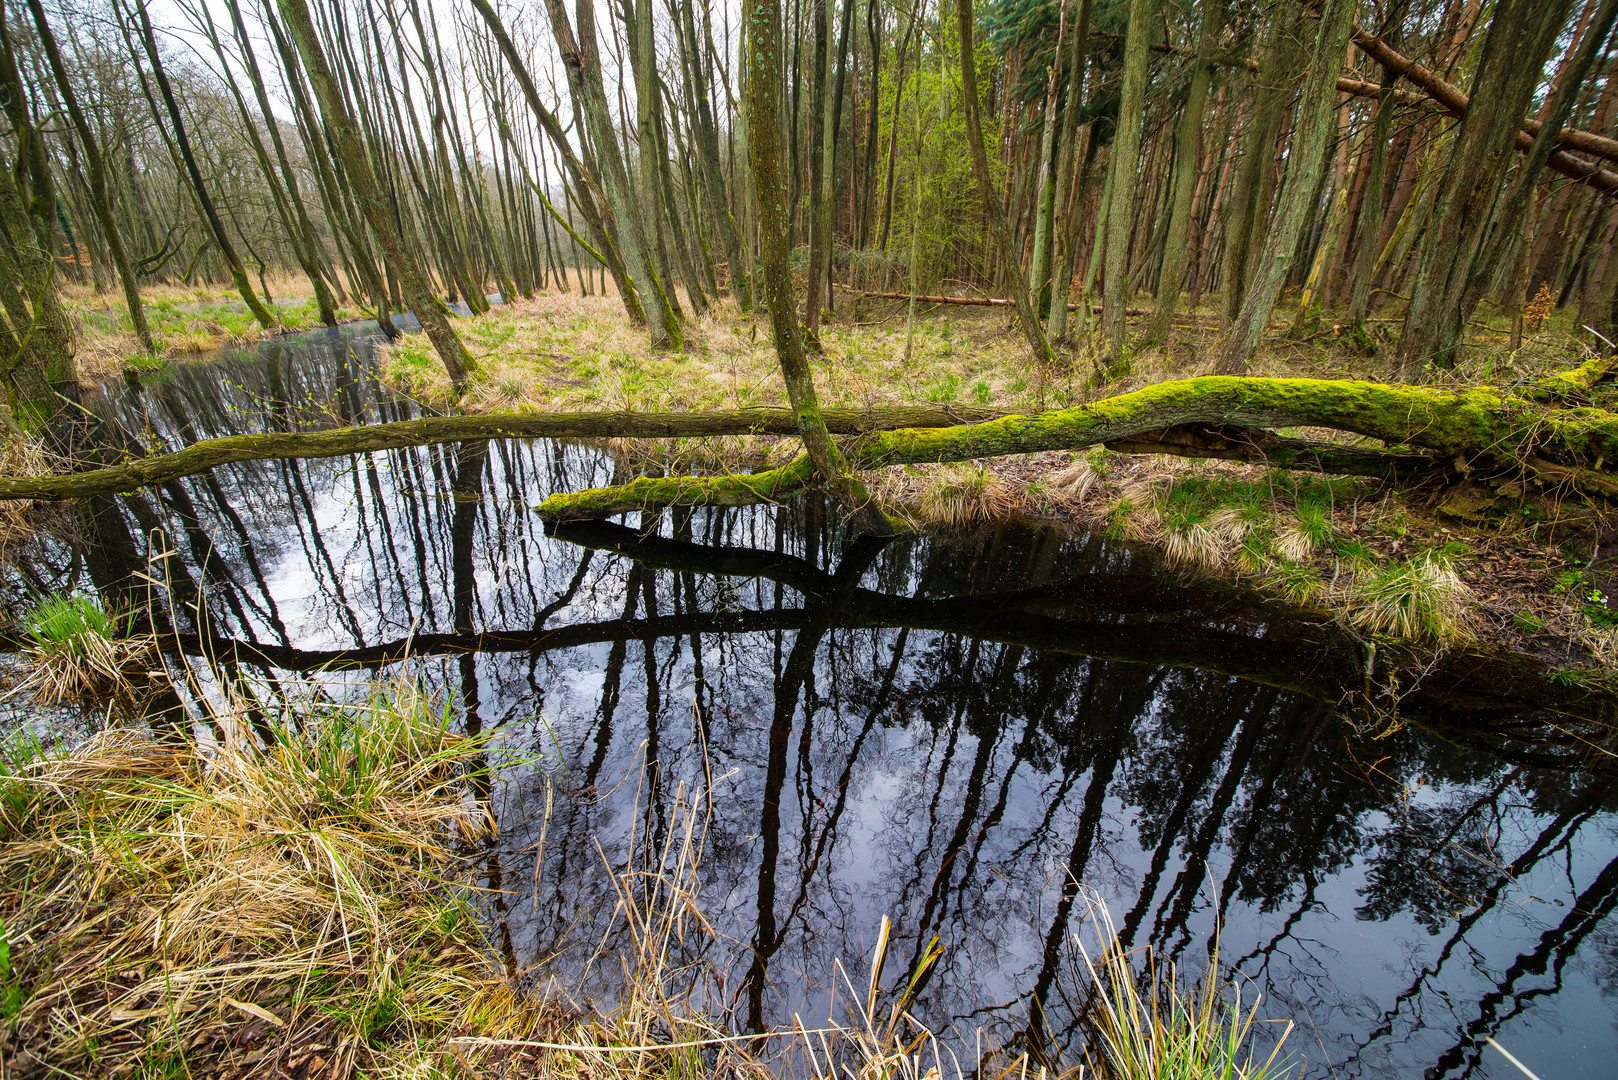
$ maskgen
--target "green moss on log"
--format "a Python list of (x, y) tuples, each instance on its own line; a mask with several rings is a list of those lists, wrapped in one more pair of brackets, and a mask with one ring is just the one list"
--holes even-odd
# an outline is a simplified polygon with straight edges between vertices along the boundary
[(1590, 391), (1612, 372), (1614, 365), (1618, 363), (1618, 355), (1593, 357), (1577, 367), (1556, 373), (1541, 379), (1528, 391), (1527, 396), (1536, 401), (1549, 402), (1576, 402), (1587, 401)]
[[(1118, 443), (1189, 425), (1239, 426), (1243, 428), (1326, 427), (1429, 453), (1431, 464), (1458, 459), (1471, 467), (1554, 472), (1557, 485), (1594, 494), (1611, 495), (1614, 481), (1598, 472), (1606, 462), (1618, 462), (1618, 416), (1600, 409), (1547, 410), (1489, 388), (1440, 389), (1358, 381), (1212, 376), (1162, 383), (1096, 402), (1032, 416), (1014, 415), (969, 426), (875, 431), (854, 440), (845, 453), (851, 467), (866, 469), (905, 464), (953, 462), (1013, 454), (1069, 450)], [(1278, 444), (1273, 465), (1331, 472), (1334, 465), (1351, 474), (1408, 476), (1422, 465), (1420, 454), (1383, 455), (1368, 451), (1289, 441)], [(601, 505), (613, 505), (612, 488), (589, 493)], [(1216, 452), (1193, 456), (1227, 457), (1233, 454)], [(1166, 452), (1194, 452), (1184, 445)]]
[(536, 509), (546, 519), (558, 521), (590, 520), (628, 511), (674, 506), (742, 506), (779, 501), (801, 489), (816, 473), (808, 455), (800, 455), (783, 467), (754, 474), (733, 474), (714, 477), (641, 477), (627, 484), (572, 493), (554, 493)]
[[(551, 438), (564, 439), (637, 438), (649, 439), (760, 434), (795, 436), (800, 432), (795, 414), (784, 408), (756, 408), (698, 413), (603, 412), (500, 414), (437, 417), (324, 431), (255, 434), (203, 440), (178, 451), (132, 459), (116, 466), (59, 476), (0, 477), (0, 499), (69, 499), (117, 493), (206, 471), (217, 465), (264, 459), (313, 459), (470, 440)], [(830, 432), (852, 434), (884, 428), (963, 424), (1003, 415), (994, 409), (929, 406), (910, 406), (867, 409), (831, 409), (822, 414)]]

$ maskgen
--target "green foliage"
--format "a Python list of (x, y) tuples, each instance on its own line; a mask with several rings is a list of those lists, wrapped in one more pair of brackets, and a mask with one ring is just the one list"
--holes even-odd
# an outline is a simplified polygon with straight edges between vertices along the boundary
[(37, 803), (38, 791), (24, 778), (28, 767), (45, 755), (38, 738), (24, 729), (0, 740), (0, 838), (10, 839), (24, 832), (30, 825), (32, 812)]
[(1581, 612), (1593, 623), (1599, 626), (1618, 625), (1618, 606), (1606, 592), (1589, 579), (1585, 570), (1581, 568), (1558, 571), (1553, 591), (1570, 597)]
[(154, 339), (154, 344), (158, 345), (159, 352), (152, 354), (136, 354), (125, 358), (125, 367), (138, 373), (151, 373), (160, 371), (167, 367), (169, 362), (163, 354), (165, 346), (163, 341), (160, 337)]
[[(943, 42), (928, 34), (929, 53), (924, 52), (919, 73), (913, 54), (909, 59), (898, 112), (898, 132), (892, 186), (892, 213), (887, 243), (877, 260), (862, 258), (859, 267), (870, 274), (883, 273), (886, 279), (854, 277), (868, 286), (909, 287), (911, 227), (916, 233), (915, 271), (921, 292), (934, 292), (946, 278), (958, 275), (963, 256), (988, 249), (989, 241), (966, 140), (964, 111), (961, 104), (953, 19), (945, 19)], [(983, 114), (984, 139), (995, 184), (1003, 184), (1006, 165), (998, 151), (1001, 135), (995, 115)], [(881, 131), (892, 132), (895, 121), (895, 80), (884, 79), (879, 116)], [(984, 40), (978, 40), (980, 71), (991, 71), (993, 59)], [(881, 212), (889, 193), (879, 194), (873, 231), (879, 233)], [(923, 135), (917, 146), (917, 107)], [(915, 199), (919, 171), (920, 203)], [(885, 62), (896, 65), (896, 56)]]
[(1376, 553), (1363, 542), (1352, 539), (1340, 539), (1336, 545), (1336, 552), (1339, 558), (1348, 563), (1351, 568), (1373, 567), (1377, 561)]
[(1319, 598), (1325, 591), (1326, 583), (1320, 571), (1312, 565), (1282, 562), (1273, 566), (1271, 572), (1276, 582), (1287, 599), (1296, 604), (1308, 604)]
[[(1000, 58), (1018, 54), (1020, 79), (1009, 89), (1014, 98), (1027, 105), (1035, 105), (1045, 98), (1047, 73), (1053, 59), (1059, 31), (1060, 0), (994, 0), (980, 18), (984, 40)], [(1092, 71), (1087, 80), (1095, 87), (1080, 114), (1080, 122), (1100, 120), (1098, 136), (1109, 141), (1119, 107), (1118, 80), (1128, 16), (1127, 0), (1097, 0), (1091, 11), (1090, 35), (1086, 52), (1087, 65)], [(1075, 7), (1070, 4), (1067, 9), (1069, 44), (1074, 30)], [(1063, 86), (1071, 80), (1067, 54), (1062, 58)], [(1041, 121), (1036, 111), (1030, 124)]]
[(1512, 615), (1512, 624), (1518, 630), (1526, 634), (1537, 634), (1543, 632), (1547, 625), (1544, 619), (1532, 612), (1517, 612)]
[(952, 403), (956, 401), (959, 393), (960, 382), (957, 376), (952, 372), (946, 374), (944, 379), (926, 390), (923, 395), (925, 400), (935, 401), (945, 403)]

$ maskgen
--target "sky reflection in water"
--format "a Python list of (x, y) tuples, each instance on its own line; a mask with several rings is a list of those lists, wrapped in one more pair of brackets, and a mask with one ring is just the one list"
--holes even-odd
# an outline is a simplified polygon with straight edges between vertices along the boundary
[[(1612, 996), (1617, 960), (1618, 845), (1610, 781), (1589, 772), (1545, 768), (1522, 737), (1488, 749), (1449, 742), (1412, 723), (1377, 739), (1327, 705), (1348, 673), (1330, 634), (1173, 581), (1130, 550), (1092, 538), (1026, 530), (964, 540), (850, 544), (817, 506), (700, 512), (548, 535), (530, 509), (551, 491), (611, 482), (616, 466), (606, 451), (536, 443), (437, 447), (315, 462), (246, 463), (133, 497), (100, 515), (102, 546), (84, 566), (104, 584), (146, 564), (154, 529), (168, 537), (176, 601), (203, 596), (211, 633), (259, 646), (235, 654), (249, 673), (315, 668), (343, 653), (349, 681), (408, 663), (458, 704), (468, 726), (499, 727), (502, 746), (543, 760), (505, 773), (492, 792), (504, 831), (480, 865), (506, 892), (490, 906), (513, 965), (550, 957), (596, 1001), (612, 999), (614, 964), (577, 972), (610, 927), (615, 898), (601, 855), (619, 869), (675, 828), (678, 792), (711, 791), (700, 904), (720, 935), (688, 951), (742, 1026), (823, 1018), (837, 959), (859, 980), (883, 914), (895, 919), (890, 983), (935, 934), (945, 949), (913, 1011), (933, 1027), (1024, 1038), (1036, 999), (1055, 1047), (1067, 1045), (1082, 981), (1070, 941), (1086, 924), (1076, 880), (1100, 893), (1126, 940), (1196, 968), (1221, 922), (1223, 951), (1274, 1016), (1299, 1022), (1288, 1042), (1318, 1076), (1511, 1076), (1515, 1071), (1482, 1041), (1492, 1034), (1543, 1077), (1608, 1076), (1618, 1047)], [(175, 368), (139, 389), (113, 385), (97, 407), (168, 445), (233, 432), (408, 418), (415, 408), (375, 386), (367, 338), (353, 329), (270, 344), (210, 365)], [(547, 779), (556, 793), (538, 885), (533, 866)]]

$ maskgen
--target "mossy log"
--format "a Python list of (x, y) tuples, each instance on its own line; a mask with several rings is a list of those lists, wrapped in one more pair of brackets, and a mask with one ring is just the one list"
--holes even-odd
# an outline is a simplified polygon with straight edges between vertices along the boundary
[[(963, 306), (1014, 307), (1014, 300), (998, 297), (956, 296), (918, 294), (913, 297), (918, 303)], [(852, 295), (869, 298), (909, 301), (913, 298), (908, 292), (860, 290), (838, 284), (837, 288)], [(1151, 314), (1151, 309), (1131, 307), (1125, 309), (1128, 316), (1145, 316)], [(1089, 305), (1092, 314), (1099, 314), (1102, 310), (1100, 305)], [(1068, 303), (1068, 311), (1076, 311), (1081, 306), (1076, 303)]]
[[(1407, 481), (1450, 473), (1491, 476), (1570, 494), (1618, 498), (1618, 482), (1607, 469), (1618, 460), (1618, 414), (1591, 407), (1553, 408), (1488, 387), (1445, 389), (1354, 381), (1213, 376), (1162, 383), (1085, 405), (1033, 415), (1004, 415), (993, 410), (930, 406), (825, 411), (828, 431), (845, 437), (843, 451), (853, 469), (943, 462), (1108, 445), (1120, 450), (1247, 461), (1285, 468)], [(198, 473), (221, 464), (271, 458), (319, 458), (456, 441), (510, 438), (675, 438), (748, 434), (799, 435), (792, 412), (777, 408), (688, 413), (549, 413), (438, 417), (338, 430), (250, 435), (200, 441), (179, 451), (132, 459), (116, 466), (60, 476), (0, 477), (0, 498), (62, 499), (114, 493)], [(623, 486), (551, 496), (539, 509), (545, 517), (573, 520), (666, 505), (740, 505), (784, 499), (813, 480), (816, 473), (801, 459), (767, 472), (710, 477), (644, 478)], [(1278, 436), (1273, 428), (1328, 428), (1383, 442), (1388, 449)], [(1568, 377), (1594, 375), (1582, 367)]]
[[(255, 434), (202, 440), (177, 451), (133, 458), (115, 466), (56, 476), (0, 476), (0, 499), (71, 499), (122, 492), (203, 472), (217, 465), (264, 459), (314, 459), (461, 441), (545, 438), (568, 439), (633, 438), (654, 439), (758, 434), (798, 436), (798, 421), (788, 408), (755, 408), (694, 413), (596, 412), (505, 414), (429, 417), (415, 420), (319, 431)], [(887, 428), (919, 428), (967, 424), (1004, 415), (1003, 411), (983, 408), (927, 405), (825, 410), (822, 414), (831, 434), (849, 435)]]
[[(1592, 408), (1551, 410), (1486, 387), (1443, 389), (1356, 381), (1213, 376), (1162, 383), (1097, 402), (1031, 416), (1012, 415), (966, 427), (873, 431), (851, 441), (845, 450), (850, 466), (863, 469), (905, 464), (954, 462), (1012, 454), (1078, 450), (1097, 445), (1264, 462), (1280, 467), (1404, 479), (1448, 469), (1463, 473), (1492, 472), (1555, 488), (1566, 494), (1618, 497), (1618, 481), (1602, 470), (1608, 462), (1618, 462), (1618, 414)], [(628, 485), (551, 496), (537, 510), (548, 519), (572, 520), (664, 505), (734, 505), (745, 496), (734, 476), (711, 478), (645, 478)], [(1377, 440), (1403, 451), (1384, 451), (1275, 436), (1267, 428), (1327, 428)], [(798, 462), (745, 479), (762, 501), (787, 496), (800, 475), (806, 484), (811, 475)], [(1199, 424), (1227, 433), (1217, 439), (1197, 435)], [(1241, 437), (1228, 437), (1233, 425)]]
[(1618, 361), (1618, 355), (1595, 356), (1577, 367), (1556, 373), (1541, 379), (1528, 391), (1527, 396), (1536, 401), (1551, 403), (1574, 404), (1589, 404), (1589, 395), (1599, 383), (1613, 374)]

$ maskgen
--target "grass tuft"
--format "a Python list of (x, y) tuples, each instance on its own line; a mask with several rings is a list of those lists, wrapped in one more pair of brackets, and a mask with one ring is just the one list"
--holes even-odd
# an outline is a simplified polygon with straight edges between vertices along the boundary
[(48, 597), (37, 604), (22, 625), (28, 642), (24, 650), (28, 673), (18, 689), (33, 692), (42, 703), (52, 705), (88, 699), (131, 700), (137, 685), (145, 681), (145, 667), (155, 649), (155, 637), (132, 634), (132, 619), (109, 612), (96, 597), (81, 593)]
[(1260, 1047), (1259, 997), (1245, 1000), (1240, 985), (1224, 974), (1216, 941), (1200, 979), (1183, 981), (1174, 965), (1158, 965), (1150, 949), (1130, 951), (1120, 940), (1105, 906), (1097, 897), (1091, 900), (1101, 938), (1098, 955), (1093, 958), (1080, 940), (1079, 947), (1094, 987), (1087, 1019), (1092, 1036), (1086, 1050), (1091, 1075), (1116, 1080), (1275, 1080), (1302, 1071), (1280, 1053), (1293, 1024), (1287, 1022), (1266, 1056)]
[(978, 461), (934, 466), (918, 466), (892, 469), (883, 474), (877, 485), (877, 498), (916, 525), (951, 530), (964, 530), (996, 524), (1020, 516), (1027, 506), (1022, 490)]
[(1470, 636), (1469, 608), (1474, 593), (1456, 573), (1451, 558), (1436, 552), (1429, 552), (1392, 566), (1374, 566), (1361, 572), (1352, 590), (1347, 616), (1350, 624), (1375, 632), (1415, 639), (1431, 639), (1447, 642)]

